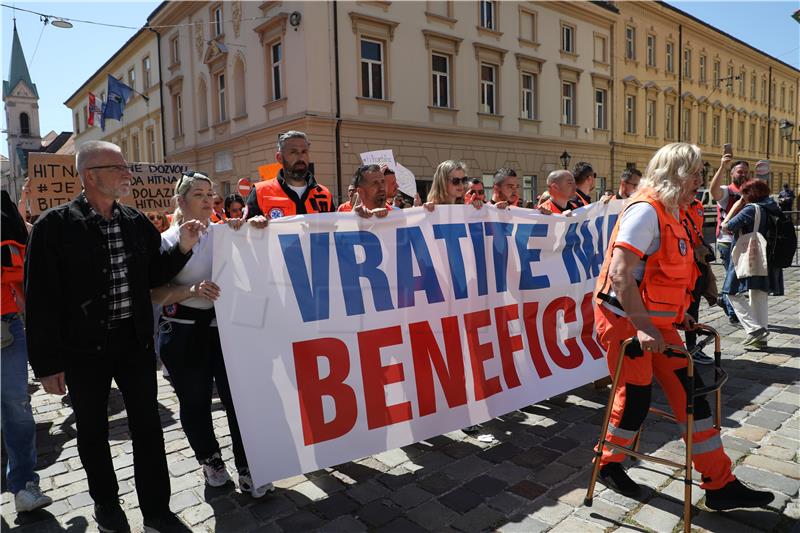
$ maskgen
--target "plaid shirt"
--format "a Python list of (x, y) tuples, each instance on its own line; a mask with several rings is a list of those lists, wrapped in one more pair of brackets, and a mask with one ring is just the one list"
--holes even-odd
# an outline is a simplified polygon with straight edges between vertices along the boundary
[(119, 221), (120, 213), (119, 205), (115, 202), (112, 208), (112, 219), (108, 220), (95, 211), (83, 196), (83, 200), (89, 207), (89, 219), (97, 224), (106, 240), (110, 267), (110, 286), (108, 306), (109, 318), (108, 323), (109, 327), (114, 327), (115, 323), (133, 316), (133, 309), (128, 280), (128, 272), (125, 254), (125, 248)]

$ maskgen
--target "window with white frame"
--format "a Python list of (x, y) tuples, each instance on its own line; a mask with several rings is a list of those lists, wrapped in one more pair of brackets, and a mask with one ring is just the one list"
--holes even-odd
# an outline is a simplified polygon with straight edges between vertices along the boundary
[(755, 151), (755, 145), (756, 125), (753, 123), (750, 124), (748, 144), (750, 152)]
[(174, 64), (178, 64), (180, 61), (179, 36), (175, 35), (170, 41), (170, 45), (171, 63)]
[(652, 67), (656, 67), (656, 36), (648, 33), (647, 38), (647, 66)]
[(433, 101), (432, 105), (436, 107), (450, 107), (450, 56), (434, 53), (431, 56)]
[(140, 151), (140, 145), (139, 138), (138, 134), (133, 133), (131, 137), (132, 145), (132, 157), (134, 162), (141, 162)]
[(676, 105), (667, 103), (665, 106), (665, 135), (666, 139), (674, 139), (675, 135), (674, 136), (675, 106)]
[(646, 135), (649, 137), (656, 137), (656, 100), (647, 100), (646, 119)]
[(738, 85), (738, 93), (739, 97), (744, 98), (746, 95), (746, 89), (745, 91), (746, 83), (746, 73), (743, 69), (739, 74)]
[(761, 84), (761, 102), (762, 104), (766, 104), (767, 100), (767, 79), (762, 77)]
[(495, 18), (496, 14), (496, 2), (491, 0), (480, 0), (479, 10), (480, 8), (480, 23), (481, 27), (492, 30), (496, 30), (496, 22)]
[(795, 112), (794, 111), (794, 103), (795, 95), (794, 91), (791, 87), (789, 90), (788, 111), (791, 113)]
[(608, 129), (607, 120), (607, 90), (596, 88), (595, 91), (595, 128), (603, 130)]
[(143, 60), (142, 64), (143, 68), (143, 90), (147, 90), (150, 86), (152, 82), (151, 79), (151, 61), (149, 56), (146, 56)]
[(128, 72), (128, 86), (132, 89), (136, 90), (136, 75), (135, 70), (134, 68), (130, 68)]
[(690, 138), (691, 126), (691, 110), (687, 108), (682, 108), (681, 131), (681, 140), (687, 142), (688, 142)]
[(674, 73), (675, 69), (674, 68), (674, 43), (670, 42), (667, 42), (665, 47), (666, 57), (665, 65), (666, 71), (670, 73)]
[(755, 73), (754, 71), (751, 75), (750, 84), (750, 98), (754, 101), (757, 97), (757, 78)]
[(698, 111), (698, 134), (697, 136), (699, 144), (706, 144), (706, 137), (707, 117), (707, 113), (704, 111)]
[(562, 23), (561, 28), (561, 51), (569, 53), (575, 53), (575, 27), (571, 25)]
[(575, 89), (576, 87), (574, 82), (562, 82), (562, 116), (561, 118), (562, 124), (569, 125), (575, 125)]
[(706, 67), (707, 59), (705, 55), (701, 55), (699, 58), (699, 81), (702, 83), (706, 83), (707, 79), (706, 72)]
[(636, 58), (635, 39), (636, 41), (636, 29), (631, 26), (626, 26), (625, 31), (625, 58), (631, 60), (635, 60)]
[(177, 93), (173, 95), (174, 130), (173, 131), (175, 137), (181, 137), (184, 133), (183, 116), (182, 93)]
[(481, 113), (495, 114), (497, 109), (496, 104), (496, 84), (497, 66), (486, 63), (481, 63)]
[(725, 143), (732, 143), (733, 127), (733, 117), (726, 117), (725, 134)]
[(522, 198), (524, 202), (531, 201), (535, 201), (536, 197), (538, 196), (537, 177), (536, 175), (524, 175), (522, 182)]
[(728, 65), (727, 70), (727, 76), (726, 85), (728, 94), (733, 92), (734, 76), (734, 68), (732, 65)]
[(721, 79), (721, 68), (720, 61), (715, 60), (713, 64), (713, 76), (714, 80), (713, 85), (716, 89), (720, 87)]
[(761, 124), (760, 128), (759, 147), (760, 152), (764, 152), (766, 147), (766, 126)]
[(223, 13), (221, 5), (213, 9), (213, 29), (215, 38), (223, 34)]
[(781, 110), (785, 109), (785, 103), (786, 92), (785, 87), (782, 86), (780, 89), (780, 108)]
[(536, 119), (535, 100), (535, 83), (536, 77), (533, 73), (523, 72), (521, 76), (521, 101), (522, 105), (521, 110), (521, 117), (528, 119)]
[(685, 78), (691, 78), (692, 68), (692, 53), (691, 49), (685, 48), (683, 52), (683, 74)]
[(383, 99), (384, 68), (383, 57), (383, 42), (366, 39), (361, 39), (361, 76), (362, 86), (361, 95), (366, 98)]
[(520, 9), (519, 13), (520, 19), (520, 33), (519, 38), (524, 41), (531, 43), (536, 42), (537, 34), (537, 17), (535, 13)]
[(270, 46), (270, 52), (271, 96), (273, 101), (283, 98), (282, 89), (282, 42), (278, 41)]
[(631, 134), (636, 134), (636, 96), (632, 95), (625, 95), (625, 132)]
[(712, 146), (720, 146), (720, 117), (718, 114), (714, 114), (712, 118)]
[(608, 59), (607, 54), (607, 39), (604, 35), (594, 34), (594, 61), (602, 63), (607, 63)]
[(148, 162), (156, 162), (157, 157), (155, 135), (154, 128), (148, 128), (146, 131), (147, 146), (148, 152)]

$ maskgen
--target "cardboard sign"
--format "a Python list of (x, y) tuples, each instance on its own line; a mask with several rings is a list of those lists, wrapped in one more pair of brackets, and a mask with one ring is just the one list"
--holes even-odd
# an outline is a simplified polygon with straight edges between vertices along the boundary
[(417, 193), (416, 179), (413, 173), (408, 169), (399, 163), (396, 163), (395, 168), (394, 168), (399, 190), (410, 197), (414, 198)]
[(75, 163), (75, 155), (56, 154), (31, 152), (28, 155), (28, 175), (31, 179), (30, 184), (31, 191), (29, 196), (31, 215), (39, 215), (48, 209), (70, 202), (81, 192), (82, 188)]
[(496, 417), (608, 375), (607, 365), (595, 334), (592, 295), (608, 241), (624, 202), (612, 201), (575, 209), (573, 216), (541, 215), (536, 210), (440, 205), (430, 214), (421, 207), (391, 211), (385, 219), (363, 219), (352, 213), (295, 216), (272, 220), (266, 229), (214, 227), (213, 279), (222, 289), (215, 306), (227, 373), (253, 481), (258, 485), (392, 449)]
[(175, 206), (172, 199), (175, 193), (175, 185), (185, 171), (189, 169), (188, 165), (176, 163), (152, 163), (141, 162), (129, 164), (133, 176), (131, 183), (131, 193), (120, 200), (124, 204), (131, 206), (143, 211), (170, 213), (174, 211)]
[[(28, 159), (28, 175), (31, 179), (30, 201), (32, 215), (38, 215), (51, 208), (70, 202), (81, 192), (82, 188), (77, 169), (74, 155), (51, 154), (31, 152)], [(120, 199), (121, 203), (135, 207), (143, 211), (165, 213), (175, 211), (172, 200), (175, 184), (190, 166), (177, 163), (152, 163), (140, 162), (128, 164), (132, 174), (130, 194)]]
[(359, 154), (364, 165), (370, 165), (374, 164), (377, 165), (386, 164), (391, 169), (395, 170), (396, 164), (392, 150), (379, 150), (375, 151), (367, 152)]

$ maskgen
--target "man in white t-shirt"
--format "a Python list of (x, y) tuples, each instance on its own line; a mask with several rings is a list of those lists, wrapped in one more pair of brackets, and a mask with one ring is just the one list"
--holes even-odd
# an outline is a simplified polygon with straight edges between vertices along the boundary
[[(745, 161), (737, 161), (731, 164), (732, 155), (724, 153), (720, 165), (709, 186), (710, 195), (718, 203), (717, 232), (717, 247), (721, 259), (726, 271), (730, 268), (730, 260), (733, 238), (732, 233), (721, 230), (721, 222), (729, 210), (740, 197), (739, 190), (749, 177), (749, 164)], [(720, 296), (722, 306), (729, 318), (729, 323), (736, 324), (738, 320), (732, 306), (725, 295)], [(731, 185), (722, 185), (723, 176), (730, 171)]]

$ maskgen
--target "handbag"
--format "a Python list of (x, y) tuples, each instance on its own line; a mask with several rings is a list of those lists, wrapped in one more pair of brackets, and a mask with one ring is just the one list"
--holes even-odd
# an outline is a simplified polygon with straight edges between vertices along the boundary
[(767, 252), (767, 245), (765, 237), (757, 230), (760, 226), (761, 210), (760, 206), (756, 205), (755, 216), (753, 227), (753, 232), (740, 234), (733, 248), (731, 257), (736, 275), (740, 279), (768, 275)]

